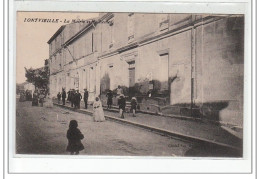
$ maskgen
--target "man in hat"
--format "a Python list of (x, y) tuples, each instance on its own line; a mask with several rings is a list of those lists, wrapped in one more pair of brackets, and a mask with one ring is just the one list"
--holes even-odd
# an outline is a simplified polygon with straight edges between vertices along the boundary
[(84, 97), (85, 109), (87, 109), (88, 104), (88, 100), (89, 94), (87, 90), (88, 89), (84, 89)]
[(67, 101), (71, 101), (71, 90), (72, 92), (71, 88), (67, 93), (68, 94)]
[(80, 102), (82, 98), (82, 96), (79, 92), (79, 90), (77, 90), (76, 93), (75, 97), (76, 105), (75, 103), (76, 107), (76, 108), (80, 109)]
[(65, 105), (66, 93), (65, 89), (63, 87), (62, 92), (62, 99), (63, 105)]

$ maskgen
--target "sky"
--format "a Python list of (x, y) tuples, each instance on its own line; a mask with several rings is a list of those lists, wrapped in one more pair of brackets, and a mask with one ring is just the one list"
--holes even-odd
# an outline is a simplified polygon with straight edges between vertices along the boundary
[[(67, 24), (67, 23), (63, 21), (70, 21), (73, 19), (78, 19), (85, 20), (98, 17), (98, 13), (90, 13), (68, 12), (17, 12), (16, 41), (16, 83), (22, 83), (26, 81), (25, 72), (25, 68), (38, 68), (44, 66), (44, 60), (49, 58), (49, 47), (47, 42), (51, 37), (62, 25)], [(54, 22), (43, 22), (38, 19), (59, 19), (58, 23)], [(38, 18), (37, 20), (34, 18)], [(34, 20), (35, 22), (31, 22)]]

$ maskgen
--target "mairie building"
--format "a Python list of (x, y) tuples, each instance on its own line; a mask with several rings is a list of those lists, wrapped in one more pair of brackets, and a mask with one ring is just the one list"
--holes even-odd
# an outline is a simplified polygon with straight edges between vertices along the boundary
[(108, 89), (114, 90), (120, 85), (124, 90), (125, 95), (129, 97), (136, 96), (141, 110), (155, 113), (184, 115), (207, 119), (225, 124), (230, 124), (242, 127), (243, 121), (244, 49), (244, 15), (218, 15), (164, 14), (132, 13), (100, 13), (100, 16), (89, 23), (73, 23), (61, 26), (49, 40), (50, 94), (55, 97), (64, 87), (67, 91), (71, 89), (77, 89), (82, 93), (86, 87), (90, 93), (89, 101), (93, 101), (95, 96), (100, 95), (105, 104), (105, 94)]

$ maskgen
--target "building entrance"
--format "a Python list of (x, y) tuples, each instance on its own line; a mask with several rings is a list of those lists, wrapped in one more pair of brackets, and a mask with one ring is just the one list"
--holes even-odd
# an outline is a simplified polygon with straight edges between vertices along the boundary
[(129, 87), (133, 87), (135, 84), (135, 61), (128, 62), (129, 64)]

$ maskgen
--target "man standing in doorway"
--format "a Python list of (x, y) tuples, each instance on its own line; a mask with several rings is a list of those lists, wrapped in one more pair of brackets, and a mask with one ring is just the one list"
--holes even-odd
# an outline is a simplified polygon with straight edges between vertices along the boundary
[(88, 101), (89, 94), (87, 90), (88, 89), (84, 89), (85, 93), (84, 91), (84, 97), (85, 109), (87, 109)]
[(64, 87), (62, 90), (62, 99), (63, 105), (65, 105), (66, 93)]

